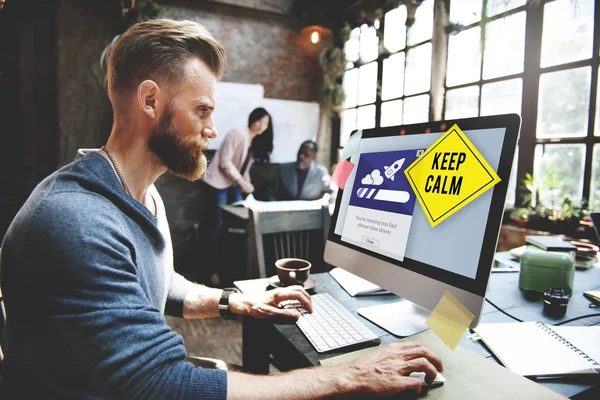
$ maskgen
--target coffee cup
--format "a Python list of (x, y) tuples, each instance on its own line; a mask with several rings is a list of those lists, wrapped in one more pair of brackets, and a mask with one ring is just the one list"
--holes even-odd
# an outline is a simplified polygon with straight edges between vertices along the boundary
[(309, 261), (297, 258), (286, 258), (275, 261), (275, 264), (280, 282), (283, 286), (298, 285), (302, 285), (308, 278), (310, 274), (310, 269), (312, 265)]

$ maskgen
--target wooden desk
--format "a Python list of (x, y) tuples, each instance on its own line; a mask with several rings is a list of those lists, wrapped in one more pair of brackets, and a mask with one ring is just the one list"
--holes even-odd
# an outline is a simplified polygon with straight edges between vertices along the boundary
[[(294, 323), (278, 324), (250, 319), (245, 319), (243, 323), (243, 365), (246, 370), (256, 373), (268, 373), (271, 354), (276, 367), (284, 371), (299, 368), (319, 365), (319, 360), (342, 354), (345, 351), (336, 351), (322, 355), (317, 353), (299, 329)], [(574, 294), (570, 300), (566, 315), (561, 318), (549, 317), (543, 314), (543, 305), (541, 300), (536, 301), (528, 300), (518, 286), (518, 273), (493, 273), (488, 286), (487, 297), (498, 306), (515, 317), (525, 320), (542, 322), (553, 324), (582, 315), (598, 312), (588, 308), (589, 302), (581, 293), (587, 290), (600, 290), (600, 268), (593, 268), (588, 270), (575, 272)], [(350, 297), (328, 273), (313, 275), (318, 282), (315, 293), (327, 292), (356, 316), (358, 308), (398, 301), (398, 297), (393, 295), (356, 297)], [(600, 380), (597, 375), (592, 377), (563, 378), (550, 381), (540, 381), (540, 384), (565, 396), (578, 399), (600, 399)], [(467, 336), (471, 332), (466, 332), (459, 345), (478, 354), (498, 362), (482, 343), (471, 340)], [(486, 302), (483, 309), (482, 322), (515, 322)], [(383, 344), (394, 342), (397, 338), (362, 317), (357, 316), (362, 322), (381, 338)], [(268, 284), (268, 278), (235, 283), (244, 291), (265, 290)], [(600, 317), (579, 320), (568, 325), (591, 325), (600, 323)]]

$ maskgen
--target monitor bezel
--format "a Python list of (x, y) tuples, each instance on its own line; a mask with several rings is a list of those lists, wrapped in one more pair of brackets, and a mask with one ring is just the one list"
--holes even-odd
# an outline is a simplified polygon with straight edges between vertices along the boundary
[(445, 132), (456, 123), (462, 131), (481, 130), (497, 128), (506, 128), (497, 173), (503, 179), (492, 188), (493, 192), (490, 208), (490, 213), (486, 226), (475, 280), (434, 266), (410, 259), (400, 261), (343, 241), (340, 235), (335, 234), (335, 227), (337, 222), (343, 191), (339, 188), (327, 240), (393, 265), (483, 297), (486, 291), (502, 221), (508, 184), (520, 131), (521, 119), (516, 113), (483, 117), (439, 121), (416, 124), (368, 129), (362, 130), (362, 138), (391, 137), (401, 135), (425, 134), (433, 132)]

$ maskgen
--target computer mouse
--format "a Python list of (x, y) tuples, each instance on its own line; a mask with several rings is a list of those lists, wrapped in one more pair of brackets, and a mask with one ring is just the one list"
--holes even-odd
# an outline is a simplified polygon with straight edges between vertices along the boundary
[(421, 379), (423, 387), (424, 388), (432, 388), (441, 386), (445, 382), (445, 378), (442, 374), (438, 373), (434, 381), (430, 384), (425, 381), (426, 376), (425, 372), (414, 372), (409, 375), (409, 376), (413, 377), (417, 377)]

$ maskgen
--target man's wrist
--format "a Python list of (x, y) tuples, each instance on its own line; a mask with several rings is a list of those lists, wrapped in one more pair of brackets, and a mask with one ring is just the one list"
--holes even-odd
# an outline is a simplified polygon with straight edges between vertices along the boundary
[(229, 295), (229, 306), (231, 313), (238, 315), (246, 315), (248, 307), (247, 300), (247, 296), (242, 293), (233, 293)]
[(360, 387), (360, 377), (355, 368), (347, 364), (328, 367), (325, 368), (329, 368), (331, 385), (334, 389), (334, 393), (361, 393), (362, 391)]

